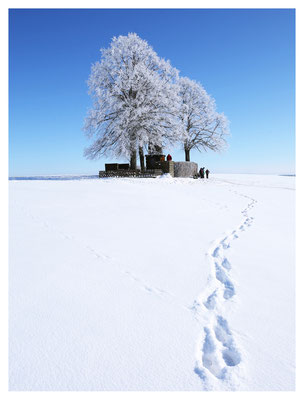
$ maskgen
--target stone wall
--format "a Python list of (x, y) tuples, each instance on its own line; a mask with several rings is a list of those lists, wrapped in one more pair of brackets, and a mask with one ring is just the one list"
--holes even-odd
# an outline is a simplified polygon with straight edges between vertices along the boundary
[(193, 162), (174, 162), (174, 177), (192, 177), (196, 174), (198, 173), (198, 164)]
[(165, 173), (169, 173), (173, 178), (174, 176), (174, 162), (172, 161), (162, 161), (161, 164), (161, 168), (164, 174)]

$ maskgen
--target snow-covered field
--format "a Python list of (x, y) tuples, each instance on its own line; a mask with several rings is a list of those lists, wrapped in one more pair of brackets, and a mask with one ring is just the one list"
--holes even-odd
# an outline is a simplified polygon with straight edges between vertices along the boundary
[(181, 178), (77, 180), (63, 181), (10, 181), (9, 326), (10, 390), (192, 390), (295, 390), (295, 177), (251, 175), (212, 175), (208, 181)]

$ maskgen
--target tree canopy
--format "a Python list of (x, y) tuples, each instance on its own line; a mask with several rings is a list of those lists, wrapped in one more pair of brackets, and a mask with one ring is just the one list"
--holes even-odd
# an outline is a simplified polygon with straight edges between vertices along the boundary
[(186, 161), (190, 160), (190, 149), (205, 150), (209, 149), (217, 151), (223, 148), (226, 142), (225, 137), (228, 133), (228, 121), (224, 115), (217, 113), (214, 101), (200, 84), (187, 78), (180, 78), (177, 70), (171, 66), (170, 62), (158, 56), (149, 44), (134, 33), (130, 33), (126, 36), (113, 37), (109, 48), (101, 50), (101, 59), (92, 66), (90, 75), (88, 80), (89, 92), (93, 99), (93, 105), (87, 114), (84, 129), (93, 142), (85, 151), (85, 156), (91, 160), (103, 156), (130, 157), (132, 169), (136, 168), (136, 156), (138, 151), (140, 155), (142, 164), (144, 149), (160, 149), (168, 144), (182, 143), (185, 151)]
[(147, 42), (138, 37), (134, 32), (125, 36), (114, 37), (109, 48), (101, 50), (101, 61), (93, 64), (88, 83), (90, 93), (94, 100), (94, 104), (86, 119), (85, 129), (89, 136), (95, 136), (93, 144), (85, 150), (85, 155), (89, 158), (97, 158), (102, 155), (129, 156), (139, 148), (146, 146), (162, 146), (167, 142), (174, 143), (178, 138), (179, 125), (176, 117), (179, 102), (178, 87), (176, 83), (178, 71), (171, 66), (169, 61), (160, 58)]
[(228, 125), (228, 121), (224, 114), (219, 114), (216, 110), (215, 101), (207, 93), (200, 83), (193, 81), (186, 77), (181, 77), (178, 82), (179, 86), (179, 91), (181, 102), (179, 117), (182, 125), (182, 139), (185, 152), (186, 161), (190, 161), (190, 149), (205, 150), (210, 149), (214, 151), (221, 151), (226, 145), (226, 136), (229, 132)]

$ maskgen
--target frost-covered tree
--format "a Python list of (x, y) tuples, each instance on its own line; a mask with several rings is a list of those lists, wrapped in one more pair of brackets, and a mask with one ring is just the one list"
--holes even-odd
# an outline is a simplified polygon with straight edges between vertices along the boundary
[(125, 156), (130, 157), (132, 170), (136, 168), (136, 159), (138, 150), (142, 162), (144, 149), (150, 146), (162, 146), (169, 142), (170, 144), (178, 139), (179, 126), (177, 117), (179, 97), (176, 81), (178, 76), (178, 71), (171, 66), (169, 61), (160, 58), (147, 42), (138, 37), (134, 32), (124, 36), (114, 37), (109, 48), (101, 50), (101, 61), (93, 64), (88, 82), (89, 92), (93, 96), (94, 103), (86, 118), (85, 129), (89, 137), (95, 137), (92, 145), (85, 150), (85, 156), (91, 159), (98, 158), (103, 155)]
[(185, 160), (190, 162), (190, 153), (191, 149), (204, 150), (210, 149), (214, 151), (219, 151), (226, 146), (225, 136), (229, 133), (228, 125), (228, 121), (224, 114), (219, 114), (216, 110), (215, 101), (207, 93), (200, 83), (193, 81), (186, 77), (181, 77), (178, 81), (181, 103), (179, 114), (183, 129), (182, 140), (185, 153)]

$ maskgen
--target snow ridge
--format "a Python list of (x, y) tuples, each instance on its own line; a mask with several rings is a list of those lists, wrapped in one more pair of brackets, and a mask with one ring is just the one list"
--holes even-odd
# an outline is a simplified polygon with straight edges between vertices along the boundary
[(231, 307), (232, 301), (236, 294), (235, 283), (231, 277), (232, 265), (228, 258), (228, 253), (233, 241), (235, 240), (252, 225), (254, 218), (249, 215), (249, 211), (255, 206), (256, 200), (233, 190), (233, 193), (251, 200), (245, 209), (240, 212), (244, 218), (242, 222), (235, 230), (216, 241), (207, 254), (211, 265), (211, 273), (207, 290), (207, 296), (205, 291), (196, 299), (192, 308), (201, 321), (203, 319), (204, 329), (197, 346), (195, 372), (203, 382), (205, 390), (211, 390), (218, 386), (219, 381), (227, 388), (231, 390), (235, 390), (241, 375), (242, 367), (240, 366), (242, 359), (242, 355), (234, 335), (226, 318), (223, 316), (227, 314), (227, 307)]

